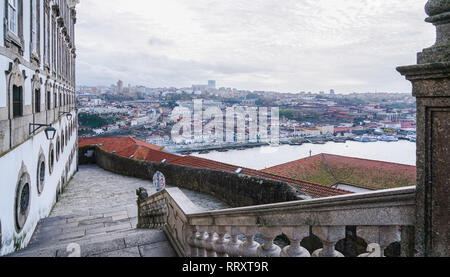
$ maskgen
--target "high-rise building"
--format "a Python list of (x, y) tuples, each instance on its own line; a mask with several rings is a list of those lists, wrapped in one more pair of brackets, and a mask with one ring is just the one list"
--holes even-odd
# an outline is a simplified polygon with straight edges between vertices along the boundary
[(330, 90), (330, 95), (335, 95), (335, 90), (333, 89)]
[(208, 88), (211, 89), (216, 89), (216, 81), (214, 80), (209, 80), (208, 83)]
[(75, 106), (75, 59), (74, 28), (76, 21), (76, 5), (79, 0), (8, 0), (0, 9), (0, 18), (6, 23), (1, 27), (0, 52), (0, 68), (4, 73), (0, 79), (3, 88), (0, 93), (0, 256), (27, 245), (39, 220), (48, 216), (59, 195), (77, 169), (77, 129), (78, 121)]
[(123, 81), (121, 80), (120, 79), (117, 83), (117, 93), (122, 93), (123, 91)]

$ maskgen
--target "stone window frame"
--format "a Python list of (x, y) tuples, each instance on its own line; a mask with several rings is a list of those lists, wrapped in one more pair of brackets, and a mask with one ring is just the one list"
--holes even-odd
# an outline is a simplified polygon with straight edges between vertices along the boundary
[(42, 107), (42, 86), (43, 82), (39, 75), (39, 70), (36, 70), (31, 81), (32, 102), (32, 105), (33, 113), (39, 113), (43, 111)]
[[(40, 196), (44, 189), (46, 178), (46, 162), (44, 153), (43, 153), (42, 149), (40, 149), (39, 160), (38, 158), (37, 169), (36, 180), (38, 196), (39, 194)], [(42, 181), (42, 178), (42, 167), (44, 171), (44, 177)]]
[[(24, 51), (23, 22), (23, 0), (7, 0), (5, 3), (5, 14), (4, 35), (5, 47), (12, 49), (18, 54), (22, 56)], [(16, 12), (17, 16), (17, 32), (16, 32), (10, 28), (10, 12), (11, 2), (15, 2), (16, 1), (17, 7), (15, 7)]]
[[(21, 117), (24, 115), (25, 107), (24, 99), (25, 87), (25, 72), (20, 70), (20, 61), (17, 57), (14, 61), (9, 63), (9, 68), (6, 73), (7, 74), (8, 88), (8, 95), (10, 111), (9, 112), (9, 119), (12, 119)], [(20, 103), (20, 112), (15, 115), (14, 102), (13, 95), (14, 97), (14, 86), (21, 90), (20, 91), (21, 98)]]
[[(29, 173), (28, 173), (25, 165), (22, 161), (22, 166), (18, 176), (18, 180), (16, 186), (16, 191), (14, 205), (14, 210), (15, 228), (17, 233), (21, 232), (27, 221), (30, 210), (31, 204), (31, 192), (32, 194), (31, 179)], [(24, 199), (22, 198), (27, 191), (28, 191), (28, 199)], [(26, 209), (22, 209), (24, 204), (26, 204)]]
[(48, 150), (49, 160), (48, 166), (49, 170), (49, 175), (52, 175), (55, 162), (56, 158), (55, 157), (55, 148), (53, 142), (51, 142), (49, 146), (49, 152)]
[[(40, 63), (40, 32), (41, 34), (40, 28), (41, 30), (40, 21), (40, 0), (31, 0), (30, 3), (30, 61), (39, 67)], [(35, 27), (35, 31), (33, 34), (33, 25)], [(34, 11), (34, 8), (36, 8), (36, 11)], [(33, 23), (34, 20), (34, 25)]]

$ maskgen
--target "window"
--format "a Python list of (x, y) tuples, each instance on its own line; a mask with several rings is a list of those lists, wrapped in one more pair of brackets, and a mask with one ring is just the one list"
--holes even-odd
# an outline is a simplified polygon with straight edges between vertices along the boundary
[(41, 154), (39, 158), (37, 170), (37, 186), (38, 194), (41, 194), (43, 191), (45, 179), (46, 170), (45, 165), (45, 158), (43, 154)]
[(8, 24), (9, 32), (10, 30), (13, 34), (18, 35), (18, 0), (8, 0)]
[(35, 113), (39, 113), (40, 112), (41, 98), (41, 94), (39, 89), (36, 89), (35, 92)]
[(22, 173), (17, 185), (15, 203), (15, 215), (16, 229), (19, 233), (25, 225), (30, 209), (31, 199), (30, 183), (30, 178), (29, 174), (24, 171), (27, 169), (21, 169)]
[(54, 108), (57, 108), (57, 94), (55, 91), (54, 96)]
[(49, 171), (50, 175), (52, 174), (53, 170), (54, 163), (55, 159), (54, 156), (55, 154), (54, 147), (53, 143), (51, 143), (49, 149)]
[(47, 110), (51, 110), (51, 95), (50, 91), (47, 91), (46, 96), (47, 94)]
[(23, 115), (23, 96), (22, 87), (14, 86), (13, 87), (13, 117), (19, 117)]
[(61, 141), (60, 145), (61, 149), (61, 153), (65, 152), (64, 151), (65, 140), (64, 129), (61, 133)]
[(32, 0), (31, 3), (31, 49), (32, 54), (36, 54), (38, 53), (37, 49), (38, 49), (37, 41), (38, 35), (37, 28), (38, 18), (37, 14), (38, 10), (37, 6), (38, 4), (38, 0)]
[(45, 1), (44, 14), (44, 49), (43, 49), (45, 65), (48, 66), (50, 65), (50, 23), (49, 10), (48, 1)]
[(56, 161), (60, 160), (59, 159), (60, 152), (61, 148), (60, 138), (58, 135), (56, 143)]

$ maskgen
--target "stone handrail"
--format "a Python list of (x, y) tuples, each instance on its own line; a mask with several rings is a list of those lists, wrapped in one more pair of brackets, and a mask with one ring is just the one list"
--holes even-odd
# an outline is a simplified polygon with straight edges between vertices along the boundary
[[(405, 249), (411, 248), (411, 228), (415, 223), (415, 186), (374, 192), (307, 200), (205, 212), (200, 211), (178, 188), (170, 188), (145, 198), (138, 199), (139, 215), (138, 228), (162, 228), (179, 256), (221, 257), (225, 256), (238, 257), (301, 257), (318, 256), (339, 257), (344, 256), (335, 249), (336, 243), (346, 237), (346, 226), (356, 226), (357, 235), (368, 243), (367, 253), (359, 256), (384, 256), (384, 250), (393, 242), (402, 242), (402, 255), (407, 256)], [(321, 240), (323, 247), (311, 253), (299, 244), (303, 239), (311, 235), (310, 231)], [(289, 238), (290, 245), (282, 249), (274, 243), (274, 239), (282, 233)], [(262, 236), (264, 243), (260, 244), (254, 240), (256, 235)], [(245, 235), (245, 241), (241, 242), (237, 237), (241, 235)]]

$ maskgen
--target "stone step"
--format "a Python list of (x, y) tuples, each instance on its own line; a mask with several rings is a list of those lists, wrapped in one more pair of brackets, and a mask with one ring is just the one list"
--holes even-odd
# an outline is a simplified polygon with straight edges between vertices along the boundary
[(79, 255), (82, 257), (175, 257), (176, 255), (165, 235), (163, 231), (158, 230), (136, 229), (105, 235), (99, 235), (63, 243), (48, 245), (44, 248), (41, 244), (37, 247), (31, 246), (21, 251), (12, 254), (11, 257), (67, 257), (71, 255), (77, 254), (76, 250), (79, 249)]

